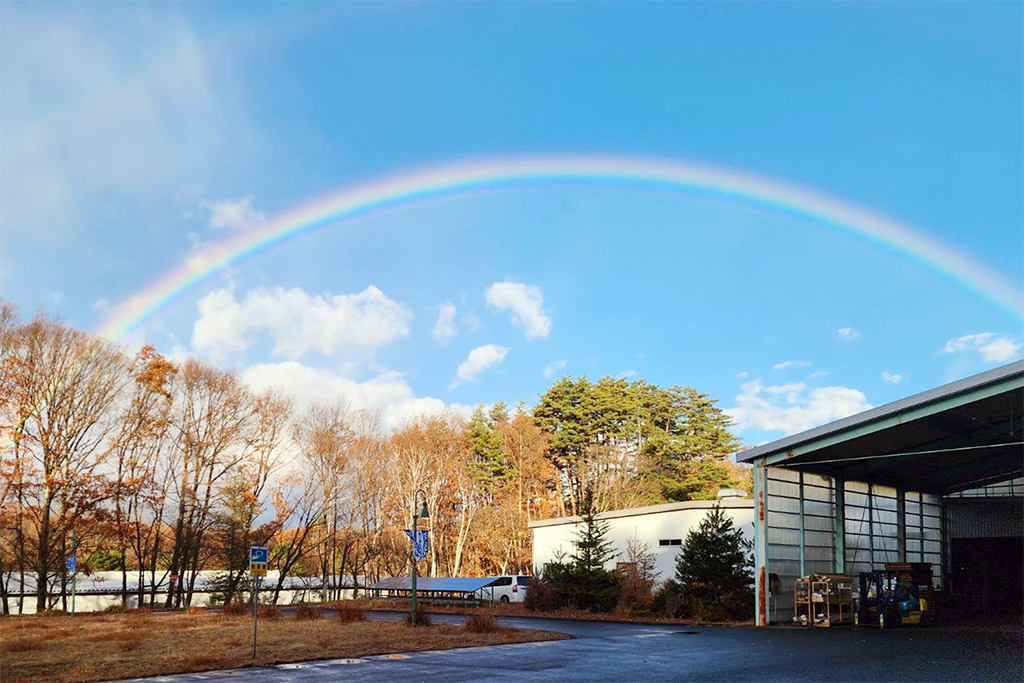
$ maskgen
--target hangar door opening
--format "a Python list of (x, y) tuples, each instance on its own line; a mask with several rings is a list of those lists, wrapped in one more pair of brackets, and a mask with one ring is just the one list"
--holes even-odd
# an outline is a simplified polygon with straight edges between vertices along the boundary
[(948, 588), (952, 604), (958, 612), (971, 616), (1021, 615), (1024, 610), (1024, 478), (950, 496), (943, 501), (947, 534), (949, 575)]

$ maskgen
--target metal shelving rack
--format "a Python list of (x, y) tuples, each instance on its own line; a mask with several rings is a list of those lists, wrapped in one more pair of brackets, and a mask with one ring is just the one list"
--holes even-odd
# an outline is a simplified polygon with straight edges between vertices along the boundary
[(794, 583), (794, 623), (818, 627), (853, 624), (853, 585), (851, 577), (834, 574), (819, 574), (798, 579)]

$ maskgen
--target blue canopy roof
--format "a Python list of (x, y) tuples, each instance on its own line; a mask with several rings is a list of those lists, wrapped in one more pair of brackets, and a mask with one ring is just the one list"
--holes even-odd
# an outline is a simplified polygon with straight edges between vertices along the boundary
[[(487, 586), (494, 581), (496, 577), (417, 577), (417, 591), (425, 591), (459, 593), (473, 593)], [(392, 577), (380, 581), (369, 586), (370, 590), (387, 590), (412, 591), (411, 577)]]

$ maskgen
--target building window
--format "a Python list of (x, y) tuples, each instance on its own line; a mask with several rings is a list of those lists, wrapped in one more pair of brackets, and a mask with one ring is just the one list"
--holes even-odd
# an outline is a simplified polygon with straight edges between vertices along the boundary
[(682, 539), (659, 539), (659, 546), (682, 546)]

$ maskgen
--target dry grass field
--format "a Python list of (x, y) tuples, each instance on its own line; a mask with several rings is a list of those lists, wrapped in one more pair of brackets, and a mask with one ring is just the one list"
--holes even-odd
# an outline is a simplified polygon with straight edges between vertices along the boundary
[(323, 618), (300, 620), (292, 616), (260, 619), (258, 659), (251, 659), (252, 620), (244, 616), (229, 616), (204, 612), (195, 614), (134, 612), (126, 614), (6, 617), (0, 620), (0, 677), (4, 683), (73, 683), (264, 665), (315, 659), (360, 657), (368, 655), (560, 639), (566, 636), (549, 632), (501, 628), (492, 632), (471, 632), (464, 627), (440, 625), (412, 628), (396, 622), (342, 621), (329, 611)]

